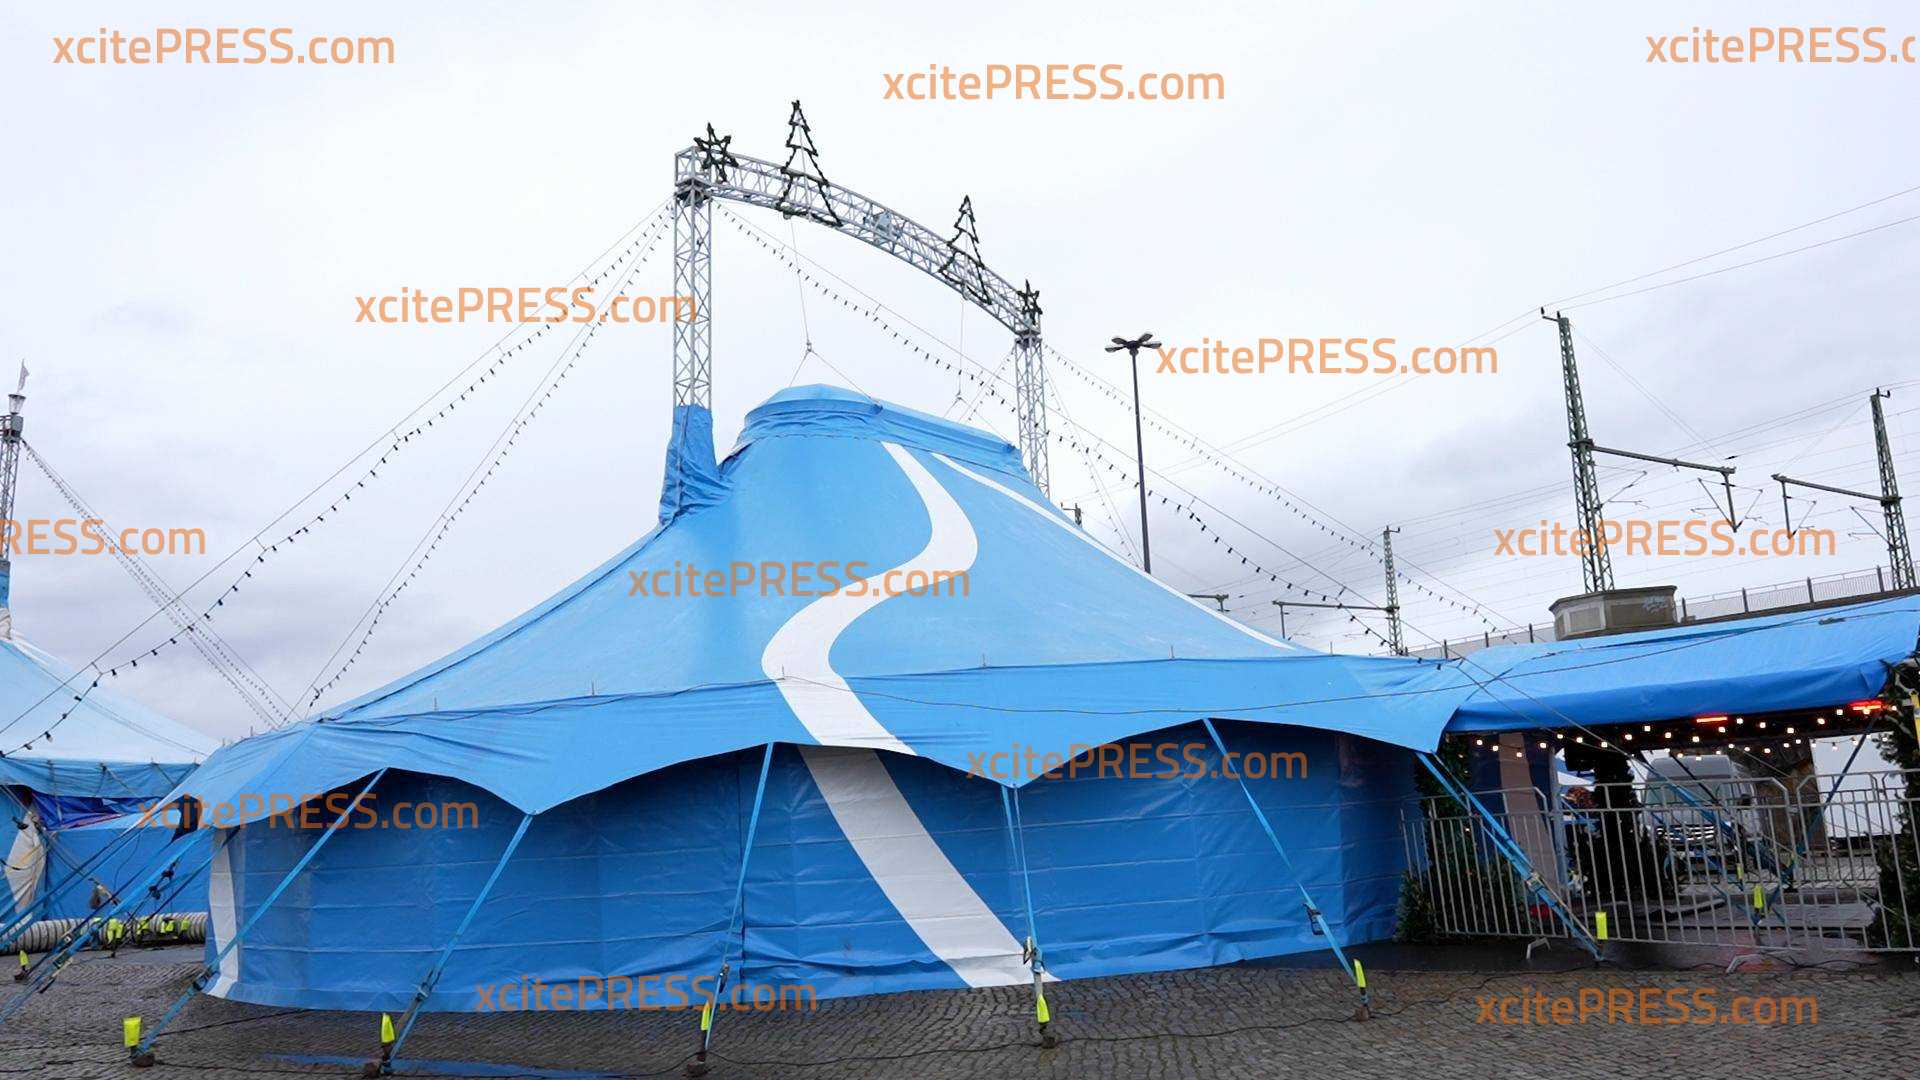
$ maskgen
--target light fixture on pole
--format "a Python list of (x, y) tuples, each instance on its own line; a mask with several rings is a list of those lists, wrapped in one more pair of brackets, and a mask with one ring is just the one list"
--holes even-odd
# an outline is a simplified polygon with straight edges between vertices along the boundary
[(1140, 507), (1142, 566), (1144, 572), (1151, 574), (1150, 545), (1148, 535), (1147, 502), (1140, 397), (1138, 379), (1137, 353), (1141, 348), (1158, 349), (1163, 344), (1153, 339), (1150, 330), (1131, 340), (1116, 336), (1111, 339), (1113, 343), (1104, 350), (1109, 353), (1128, 351), (1132, 365), (1132, 377), (1136, 432), (1137, 474)]

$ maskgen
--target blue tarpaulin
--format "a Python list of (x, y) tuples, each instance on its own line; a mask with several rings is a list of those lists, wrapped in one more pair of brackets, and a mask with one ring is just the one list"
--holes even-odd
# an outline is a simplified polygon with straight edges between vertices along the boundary
[(1667, 720), (1703, 715), (1783, 711), (1831, 706), (1879, 697), (1891, 666), (1913, 656), (1920, 641), (1920, 595), (1864, 603), (1555, 643), (1502, 645), (1479, 651), (1460, 662), (1463, 673), (1487, 685), (1462, 704), (1448, 731), (1495, 731)]

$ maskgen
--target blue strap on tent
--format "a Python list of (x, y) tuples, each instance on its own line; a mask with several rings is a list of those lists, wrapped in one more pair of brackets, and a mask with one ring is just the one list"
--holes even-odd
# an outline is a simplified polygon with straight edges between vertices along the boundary
[[(731, 939), (742, 920), (744, 900), (751, 850), (762, 808), (774, 747), (771, 742), (765, 746), (754, 799), (750, 814), (747, 835), (738, 877), (733, 905), (733, 913), (729, 923), (728, 934)], [(744, 955), (744, 941), (742, 941), (742, 950)]]
[(1016, 859), (1022, 882), (1026, 917), (1028, 922), (1030, 947), (1038, 954), (1037, 926), (1024, 844), (1023, 826), (1020, 822), (1017, 806), (1018, 793), (1002, 785), (1000, 791), (1007, 825), (1010, 845)]
[[(164, 849), (152, 862), (150, 872), (134, 887), (134, 897), (121, 900), (84, 920), (78, 921), (60, 947), (43, 956), (36, 969), (45, 968), (41, 975), (32, 981), (22, 993), (0, 1010), (0, 1024), (10, 1019), (31, 997), (39, 992), (57, 974), (66, 958), (79, 950), (85, 943), (88, 931), (94, 924), (117, 918), (133, 904), (140, 891), (157, 877), (170, 860)], [(198, 834), (188, 840), (189, 846), (199, 840)], [(170, 858), (177, 860), (184, 851)]]
[(133, 1064), (139, 1068), (153, 1064), (151, 1049), (160, 1032), (178, 1015), (195, 994), (202, 991), (210, 978), (218, 971), (219, 965), (259, 922), (298, 875), (309, 865), (319, 852), (341, 828), (347, 816), (353, 812), (371, 789), (384, 775), (387, 769), (383, 767), (372, 776), (320, 837), (303, 855), (267, 896), (230, 941), (224, 942), (212, 961), (207, 964), (149, 1032), (128, 1051)]
[[(108, 924), (135, 908), (153, 883), (163, 874), (171, 871), (186, 856), (197, 837), (169, 855), (176, 837), (169, 840), (147, 865), (145, 874), (123, 897), (118, 895), (106, 906), (75, 922), (54, 948), (49, 950), (21, 976), (31, 981), (33, 992), (39, 992), (57, 976), (69, 958), (83, 948), (97, 925)], [(13, 1014), (12, 1008), (0, 1013), (0, 1021)]]
[(706, 1057), (711, 1045), (719, 998), (726, 988), (731, 968), (731, 955), (737, 928), (740, 939), (742, 968), (745, 960), (744, 924), (743, 917), (745, 892), (751, 853), (756, 836), (775, 744), (768, 742), (765, 746), (743, 848), (732, 912), (722, 944), (722, 963), (714, 990), (700, 1014), (700, 1045), (690, 1069), (696, 1072), (705, 1072)]
[[(1234, 776), (1253, 811), (1258, 822), (1282, 860), (1306, 904), (1310, 922), (1326, 938), (1342, 969), (1360, 991), (1363, 1009), (1370, 1005), (1370, 993), (1362, 977), (1345, 955), (1329, 924), (1306, 888), (1265, 812), (1242, 777), (1236, 772)], [(1226, 763), (1228, 751), (1211, 717), (1202, 721), (1222, 758), (1223, 768)]]
[[(158, 898), (148, 917), (156, 917), (168, 912), (172, 903), (184, 892), (195, 884), (197, 879), (208, 870), (222, 847), (231, 840), (231, 830), (227, 836), (223, 836), (200, 864), (187, 874), (179, 877), (171, 892), (167, 896)], [(121, 944), (137, 944), (133, 928), (146, 920), (137, 917), (138, 904), (130, 915), (127, 928), (113, 943), (108, 957), (116, 956)], [(158, 885), (146, 889), (147, 895), (154, 896)], [(184, 852), (175, 861), (176, 868), (186, 856)]]
[(397, 1038), (383, 1044), (382, 1053), (377, 1063), (381, 1074), (391, 1074), (392, 1063), (417, 1021), (423, 1005), (431, 994), (459, 941), (470, 927), (482, 905), (497, 883), (508, 861), (525, 835), (535, 815), (527, 812), (522, 818), (483, 886), (474, 899), (454, 932), (419, 985), (404, 1017)]
[(1481, 820), (1484, 832), (1493, 842), (1496, 849), (1509, 863), (1520, 877), (1530, 893), (1543, 900), (1576, 940), (1599, 961), (1602, 957), (1598, 945), (1584, 925), (1547, 886), (1517, 843), (1481, 803), (1427, 753), (1416, 753), (1416, 757), (1449, 795), (1476, 814)]
[(1044, 958), (1037, 934), (1037, 920), (1032, 895), (1028, 863), (1024, 843), (1024, 826), (1020, 815), (1018, 790), (1002, 786), (1000, 791), (1010, 842), (1020, 873), (1029, 932), (1023, 959), (1029, 964), (1032, 975), (1036, 1015), (1043, 1047), (1056, 1046), (1055, 1038), (1049, 1034), (1050, 1010), (1045, 998), (1043, 982), (1045, 977)]

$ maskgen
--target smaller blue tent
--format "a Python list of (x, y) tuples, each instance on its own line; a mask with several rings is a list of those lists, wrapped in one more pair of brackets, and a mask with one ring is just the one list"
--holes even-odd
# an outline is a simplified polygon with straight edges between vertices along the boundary
[[(76, 706), (72, 698), (88, 683), (70, 667), (11, 633), (11, 618), (0, 608), (9, 636), (0, 637), (0, 740), (31, 744), (0, 757), (0, 801), (14, 826), (6, 857), (7, 891), (0, 905), (0, 925), (30, 911), (35, 919), (76, 917), (89, 914), (95, 884), (115, 894), (135, 880), (168, 843), (169, 829), (139, 824), (142, 813), (188, 776), (217, 742), (105, 687), (96, 687)], [(186, 869), (176, 911), (204, 911), (205, 875), (185, 883)]]

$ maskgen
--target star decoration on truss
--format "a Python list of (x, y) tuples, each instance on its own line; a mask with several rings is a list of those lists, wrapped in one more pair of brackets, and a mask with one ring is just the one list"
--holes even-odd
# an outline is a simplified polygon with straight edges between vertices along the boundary
[(1023, 281), (1023, 288), (1016, 292), (1021, 318), (1028, 328), (1037, 328), (1043, 312), (1038, 300), (1039, 294), (1028, 281)]
[(719, 136), (709, 122), (706, 126), (706, 138), (695, 136), (694, 145), (700, 154), (699, 168), (703, 171), (712, 171), (719, 182), (728, 183), (727, 167), (732, 166), (736, 167), (740, 164), (730, 151), (731, 135)]

